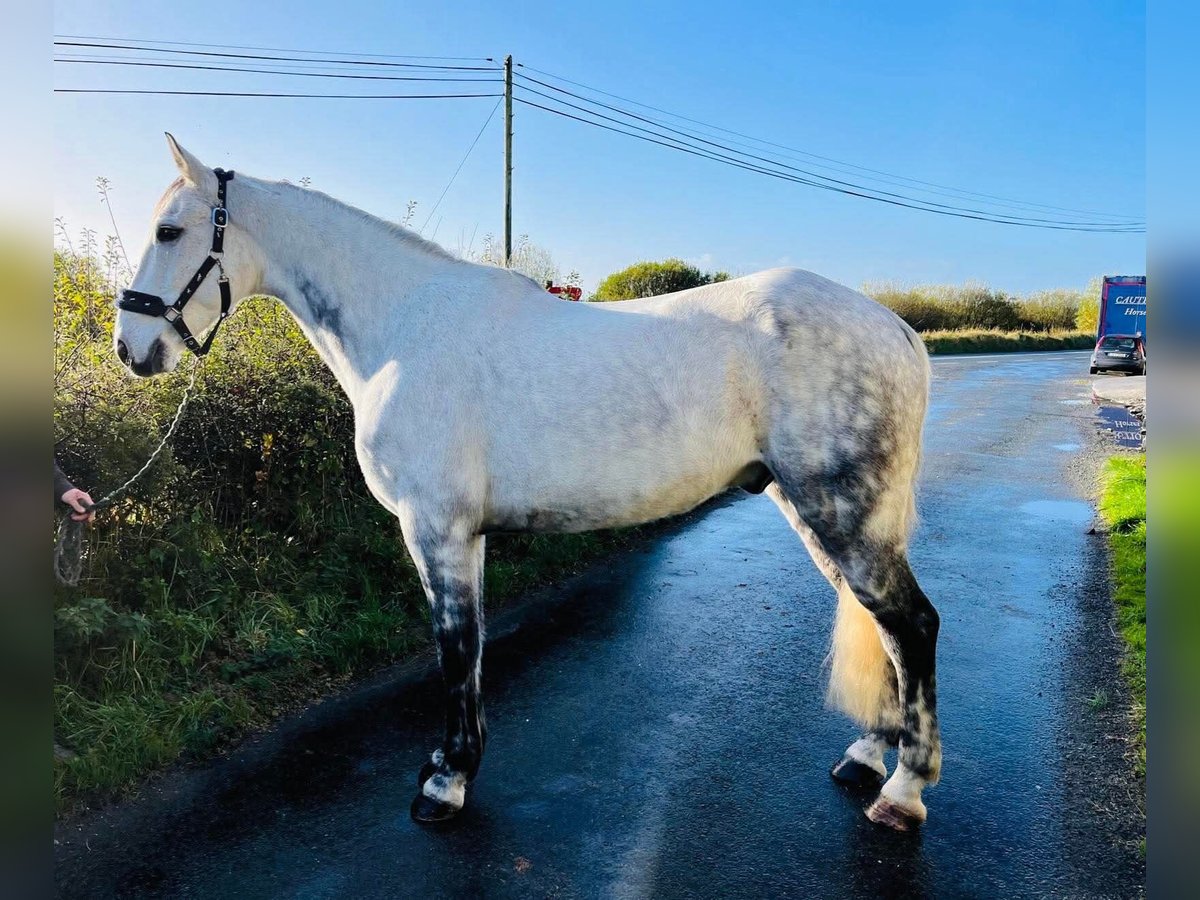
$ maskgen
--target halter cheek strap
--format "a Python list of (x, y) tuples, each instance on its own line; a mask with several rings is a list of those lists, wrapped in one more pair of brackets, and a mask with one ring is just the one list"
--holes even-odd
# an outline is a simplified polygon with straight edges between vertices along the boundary
[[(226, 199), (227, 182), (234, 178), (234, 172), (218, 168), (214, 171), (218, 181), (217, 205), (212, 211), (211, 219), (214, 231), (210, 254), (203, 262), (182, 290), (174, 303), (169, 305), (159, 296), (132, 290), (123, 290), (117, 305), (119, 309), (146, 315), (163, 317), (172, 325), (187, 348), (200, 358), (208, 353), (221, 324), (228, 317), (231, 306), (231, 289), (220, 259), (223, 252), (224, 231), (229, 221)], [(214, 266), (220, 270), (218, 285), (220, 293), (221, 308), (218, 320), (202, 343), (189, 331), (183, 316), (183, 309)]]

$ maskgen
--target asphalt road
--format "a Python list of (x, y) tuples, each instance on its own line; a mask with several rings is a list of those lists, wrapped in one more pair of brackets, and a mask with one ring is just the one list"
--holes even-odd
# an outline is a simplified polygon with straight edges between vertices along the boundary
[(461, 820), (440, 829), (420, 828), (408, 819), (416, 773), (439, 735), (437, 692), (417, 678), (385, 680), (318, 710), (203, 770), (170, 777), (133, 803), (58, 829), (56, 851), (59, 896), (97, 898), (112, 896), (347, 898), (517, 896), (628, 897), (1136, 896), (1145, 876), (1134, 847), (1133, 784), (1121, 737), (1124, 704), (1103, 574), (1103, 538), (1087, 535), (1092, 515), (1084, 487), (1094, 429), (1085, 352), (937, 359), (913, 567), (942, 616), (938, 685), (945, 754), (943, 784), (926, 791), (930, 820), (917, 835), (900, 835), (871, 824), (861, 812), (868, 799), (833, 783), (827, 771), (855, 735), (852, 724), (822, 707), (822, 667), (834, 596), (769, 499), (739, 494), (678, 526), (638, 553), (610, 561), (517, 614), (524, 625), (490, 645), (484, 671), (490, 731), (487, 757)]

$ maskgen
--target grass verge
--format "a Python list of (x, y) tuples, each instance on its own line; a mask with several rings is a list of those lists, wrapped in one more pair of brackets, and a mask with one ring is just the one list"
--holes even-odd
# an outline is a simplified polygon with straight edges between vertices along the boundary
[[(125, 794), (150, 772), (181, 759), (198, 759), (231, 745), (241, 736), (382, 667), (431, 647), (426, 603), (411, 563), (397, 559), (392, 581), (384, 588), (370, 581), (339, 590), (330, 585), (311, 593), (282, 584), (220, 598), (190, 608), (182, 607), (165, 594), (135, 612), (122, 611), (101, 598), (84, 598), (58, 610), (56, 633), (59, 643), (85, 653), (88, 659), (55, 683), (55, 739), (68, 752), (55, 754), (54, 779), (57, 813), (67, 816), (93, 803)], [(526, 591), (570, 577), (598, 558), (633, 547), (649, 535), (650, 527), (563, 535), (497, 535), (490, 538), (485, 584), (488, 612), (492, 614)], [(397, 529), (387, 535), (399, 545)]]
[(1066, 331), (1036, 332), (1015, 332), (994, 330), (977, 329), (971, 330), (932, 331), (922, 332), (921, 336), (930, 354), (950, 354), (1091, 349), (1095, 343), (1094, 335), (1086, 332)]
[(1146, 688), (1146, 454), (1115, 456), (1108, 460), (1103, 472), (1099, 510), (1109, 529), (1112, 573), (1118, 629), (1127, 647), (1123, 668), (1132, 692), (1139, 776), (1145, 777), (1146, 743), (1145, 704)]

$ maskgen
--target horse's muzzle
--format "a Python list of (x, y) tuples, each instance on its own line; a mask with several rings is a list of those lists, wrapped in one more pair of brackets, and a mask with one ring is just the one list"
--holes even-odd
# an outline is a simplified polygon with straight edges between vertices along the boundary
[(145, 358), (139, 361), (132, 360), (128, 350), (123, 341), (117, 341), (117, 354), (122, 363), (126, 364), (132, 373), (140, 377), (148, 377), (163, 373), (165, 366), (165, 344), (160, 340), (155, 340)]

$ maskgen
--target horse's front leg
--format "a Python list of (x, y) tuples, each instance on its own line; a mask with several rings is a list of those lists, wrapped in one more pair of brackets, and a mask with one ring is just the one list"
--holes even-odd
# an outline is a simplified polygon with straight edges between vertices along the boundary
[(473, 779), (480, 766), (486, 735), (480, 683), (483, 636), (481, 595), (484, 560), (484, 538), (476, 534), (454, 536), (455, 528), (422, 530), (411, 535), (406, 527), (405, 536), (429, 601), (435, 642), (443, 676), (446, 724), (444, 742), (418, 774), (421, 790), (412, 803), (411, 814), (417, 822), (436, 822), (454, 817), (464, 806), (466, 785)]

